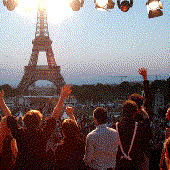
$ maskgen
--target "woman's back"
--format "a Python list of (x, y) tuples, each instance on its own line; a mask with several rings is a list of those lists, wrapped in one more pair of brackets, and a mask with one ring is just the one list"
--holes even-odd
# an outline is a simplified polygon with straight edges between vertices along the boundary
[(72, 170), (85, 169), (85, 165), (83, 161), (83, 159), (85, 152), (85, 146), (83, 142), (78, 138), (65, 138), (61, 140), (61, 141), (57, 147), (55, 154), (56, 162), (56, 167), (61, 170), (62, 169), (68, 169)]
[(10, 170), (14, 169), (15, 163), (15, 157), (12, 151), (11, 145), (14, 139), (13, 138), (11, 135), (7, 135), (4, 140), (3, 142), (3, 146), (2, 150), (1, 159), (0, 169), (3, 170)]
[[(140, 166), (141, 162), (143, 162), (144, 156), (144, 152), (147, 150), (149, 137), (148, 138), (146, 126), (144, 126), (140, 123), (138, 123), (137, 129), (132, 149), (129, 155), (132, 160), (133, 163), (136, 168), (134, 169), (138, 169)], [(131, 143), (135, 127), (135, 121), (132, 119), (122, 119), (122, 121), (120, 121), (118, 125), (120, 141), (121, 141), (124, 152), (127, 154), (129, 150)], [(117, 165), (119, 166), (120, 164), (121, 156), (123, 156), (121, 149), (119, 147), (117, 155)]]
[[(58, 146), (57, 147), (55, 154), (56, 161), (56, 165), (57, 169), (62, 170), (68, 169), (69, 170), (84, 170), (86, 169), (85, 166), (83, 159), (85, 152), (85, 143), (83, 140), (82, 134), (79, 127), (78, 126), (74, 117), (75, 116), (70, 115), (68, 115), (74, 119), (65, 119), (62, 123), (62, 133), (64, 137), (60, 142)], [(72, 113), (73, 109), (68, 107), (67, 110), (68, 113)]]
[(55, 127), (56, 122), (54, 119), (50, 118), (48, 119), (45, 127), (43, 128), (45, 129), (36, 128), (38, 129), (20, 128), (18, 127), (17, 122), (12, 116), (9, 116), (8, 119), (8, 125), (10, 128), (13, 136), (16, 140), (18, 148), (18, 155), (17, 157), (15, 169), (46, 169), (46, 145), (48, 140), (51, 135), (51, 134)]

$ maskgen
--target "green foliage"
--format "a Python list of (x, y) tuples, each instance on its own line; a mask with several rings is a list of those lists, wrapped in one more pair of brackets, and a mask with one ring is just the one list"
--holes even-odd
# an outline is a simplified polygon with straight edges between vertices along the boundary
[[(141, 94), (141, 92), (143, 89), (143, 84), (126, 82), (122, 82), (121, 84), (115, 86), (111, 85), (104, 85), (100, 83), (99, 83), (95, 85), (83, 85), (81, 86), (75, 85), (72, 87), (73, 91), (72, 93), (73, 93), (78, 101), (78, 102), (83, 103), (84, 103), (87, 101), (92, 101), (92, 99), (94, 103), (100, 102), (103, 103), (106, 101), (108, 101), (113, 102), (115, 97), (125, 96), (128, 98), (129, 95), (135, 93)], [(165, 103), (166, 105), (169, 101), (170, 103), (170, 78), (166, 80), (157, 80), (151, 83), (150, 87), (153, 95), (157, 92), (158, 88), (160, 91), (160, 93), (164, 95), (165, 99)]]
[[(118, 85), (106, 85), (99, 83), (95, 85), (81, 85), (83, 86), (73, 85), (72, 88), (72, 93), (75, 97), (79, 103), (85, 103), (88, 101), (93, 101), (93, 103), (97, 103), (99, 102), (103, 103), (107, 101), (114, 102), (114, 98), (117, 97), (124, 96), (128, 97), (131, 94), (136, 93), (141, 94), (141, 92), (143, 89), (143, 85), (138, 83), (133, 83), (127, 82), (125, 81)], [(161, 94), (163, 94), (165, 98), (165, 104), (166, 104), (170, 103), (170, 78), (166, 79), (168, 80), (155, 80), (155, 81), (151, 83), (150, 87), (153, 95), (154, 94), (157, 92), (158, 88), (159, 89)], [(5, 91), (5, 97), (8, 97), (17, 95), (17, 93), (16, 89), (13, 89), (10, 85), (6, 84), (1, 86), (0, 85), (0, 89)], [(24, 93), (24, 95), (28, 95), (28, 91), (27, 89)]]
[(112, 102), (114, 101), (114, 97), (118, 97), (128, 95), (133, 93), (137, 93), (141, 92), (142, 87), (143, 86), (138, 84), (132, 85), (131, 86), (129, 82), (124, 82), (120, 84), (115, 86), (109, 85), (104, 85), (99, 83), (95, 85), (84, 85), (80, 86), (74, 85), (72, 88), (73, 92), (72, 92), (74, 96), (75, 96), (78, 101), (78, 102), (83, 103), (87, 101), (92, 101), (92, 99), (94, 103), (100, 102), (105, 103), (103, 102), (108, 101)]

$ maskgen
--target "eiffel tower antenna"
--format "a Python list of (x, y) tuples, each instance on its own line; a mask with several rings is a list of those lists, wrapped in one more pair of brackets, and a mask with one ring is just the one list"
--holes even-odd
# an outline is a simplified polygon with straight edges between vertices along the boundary
[(42, 51), (46, 52), (48, 65), (50, 67), (56, 66), (56, 62), (55, 61), (54, 56), (51, 45), (52, 43), (52, 41), (50, 40), (48, 28), (47, 15), (46, 7), (45, 4), (44, 0), (40, 0), (38, 1), (37, 14), (37, 21), (36, 26), (35, 39), (32, 41), (33, 45), (32, 54), (30, 59), (29, 66), (36, 66), (38, 61), (38, 56), (39, 52), (43, 52)]
[[(40, 0), (38, 1), (37, 12), (37, 18), (36, 27), (35, 38), (32, 42), (33, 45), (32, 52), (29, 62), (28, 66), (25, 66), (24, 73), (24, 77), (23, 75), (22, 79), (17, 88), (18, 93), (21, 93), (25, 91), (30, 85), (36, 81), (41, 80), (47, 80), (53, 82), (60, 90), (65, 83), (63, 78), (60, 72), (60, 66), (57, 66), (56, 63), (53, 52), (52, 47), (52, 42), (49, 36), (48, 26), (47, 17), (47, 13), (45, 4), (44, 0)], [(48, 66), (41, 65), (37, 66), (39, 52), (46, 52), (46, 55)]]
[(36, 28), (35, 37), (40, 36), (45, 36), (49, 37), (48, 25), (47, 18), (47, 13), (45, 4), (44, 0), (39, 0), (37, 10), (37, 19)]

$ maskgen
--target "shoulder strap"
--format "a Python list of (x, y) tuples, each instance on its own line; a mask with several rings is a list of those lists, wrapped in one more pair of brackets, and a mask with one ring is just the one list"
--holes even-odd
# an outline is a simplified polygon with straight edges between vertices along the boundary
[(126, 155), (123, 149), (122, 144), (120, 140), (120, 138), (118, 128), (118, 122), (116, 122), (116, 130), (118, 133), (119, 141), (119, 145), (122, 152), (125, 158), (129, 160), (133, 160), (129, 157), (131, 156), (129, 155), (131, 151), (134, 141), (137, 129), (138, 123), (139, 122), (135, 122), (135, 127), (132, 139), (130, 147), (128, 153), (128, 155)]

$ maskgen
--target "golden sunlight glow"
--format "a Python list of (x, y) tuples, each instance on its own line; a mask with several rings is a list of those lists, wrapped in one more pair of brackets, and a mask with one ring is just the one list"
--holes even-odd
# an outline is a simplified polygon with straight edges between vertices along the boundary
[(104, 8), (95, 8), (99, 11), (108, 11)]
[(38, 8), (40, 8), (40, 10), (45, 10), (46, 9), (46, 5), (44, 1), (45, 0), (39, 0), (38, 3)]
[[(56, 1), (52, 0), (19, 0), (18, 5), (18, 6), (15, 10), (16, 12), (29, 19), (30, 20), (35, 20), (37, 17), (37, 7), (39, 6), (42, 9), (44, 9), (46, 6), (47, 14), (48, 21), (54, 24), (57, 24), (71, 17), (74, 13), (70, 7), (69, 6), (69, 0)], [(41, 2), (40, 6), (39, 3), (39, 2)]]
[(96, 0), (96, 4), (101, 7), (105, 7), (108, 2), (108, 0)]
[(149, 4), (149, 8), (152, 10), (155, 10), (159, 8), (159, 4), (158, 1), (154, 1)]
[(19, 0), (18, 5), (18, 6), (15, 10), (16, 12), (24, 17), (28, 18), (30, 20), (34, 20), (38, 17), (36, 15), (37, 13), (37, 2), (39, 1), (35, 0), (28, 0), (30, 1), (26, 0)]

